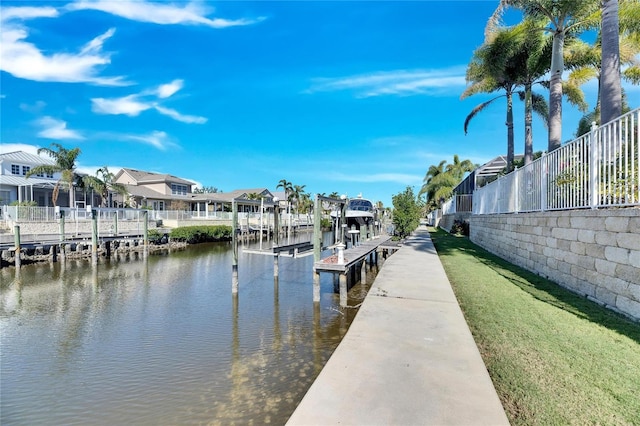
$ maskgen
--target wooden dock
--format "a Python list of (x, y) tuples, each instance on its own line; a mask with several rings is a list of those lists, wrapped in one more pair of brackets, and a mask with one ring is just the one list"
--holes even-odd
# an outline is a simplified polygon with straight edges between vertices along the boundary
[(320, 301), (320, 293), (319, 276), (320, 272), (340, 273), (339, 281), (340, 303), (343, 307), (347, 305), (347, 295), (348, 287), (347, 278), (349, 273), (355, 268), (360, 268), (362, 275), (362, 279), (366, 279), (366, 266), (368, 261), (371, 264), (377, 264), (378, 258), (378, 251), (383, 250), (387, 251), (397, 249), (397, 246), (390, 244), (391, 236), (384, 235), (365, 241), (354, 247), (344, 250), (344, 261), (339, 263), (337, 253), (314, 263), (313, 269), (314, 275), (314, 301)]

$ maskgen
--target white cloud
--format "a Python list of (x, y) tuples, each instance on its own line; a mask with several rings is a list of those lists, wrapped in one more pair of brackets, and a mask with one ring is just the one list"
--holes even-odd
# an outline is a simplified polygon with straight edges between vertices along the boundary
[(436, 70), (402, 70), (383, 72), (379, 72), (334, 78), (318, 78), (314, 79), (308, 93), (335, 91), (354, 91), (357, 97), (370, 97), (388, 95), (406, 96), (427, 93), (431, 94), (452, 93), (459, 94), (461, 88), (465, 87), (465, 67), (453, 67), (448, 69)]
[(26, 19), (58, 16), (58, 11), (50, 7), (12, 7), (3, 9), (1, 19), (2, 30), (0, 34), (0, 69), (9, 73), (18, 78), (43, 82), (65, 82), (76, 83), (81, 82), (109, 86), (128, 85), (122, 77), (103, 77), (99, 75), (102, 67), (110, 64), (110, 56), (102, 52), (102, 48), (105, 41), (114, 35), (115, 30), (111, 29), (90, 41), (77, 53), (55, 53), (48, 55), (44, 53), (35, 45), (26, 41), (28, 34), (28, 30), (21, 22)]
[(21, 103), (19, 104), (19, 108), (23, 111), (33, 113), (38, 113), (42, 111), (46, 106), (46, 102), (40, 100), (38, 101), (37, 101), (33, 104)]
[(156, 105), (155, 108), (157, 111), (164, 115), (166, 115), (178, 121), (190, 124), (194, 123), (197, 124), (203, 124), (207, 122), (207, 118), (199, 116), (184, 115), (172, 109), (166, 108)]
[(147, 90), (137, 94), (132, 94), (124, 97), (107, 99), (105, 98), (92, 98), (92, 111), (99, 114), (123, 115), (127, 115), (131, 117), (137, 116), (142, 112), (153, 108), (162, 114), (168, 116), (177, 121), (192, 124), (202, 124), (207, 122), (207, 118), (199, 116), (185, 115), (175, 110), (159, 105), (159, 100), (169, 98), (183, 87), (183, 80), (175, 80), (170, 83), (161, 85), (156, 88), (151, 90)]
[(160, 85), (157, 90), (157, 96), (160, 98), (167, 98), (171, 96), (181, 89), (182, 89), (183, 85), (183, 80), (178, 79), (171, 81), (171, 83)]
[(61, 120), (55, 119), (49, 116), (45, 116), (35, 122), (35, 123), (43, 129), (38, 132), (38, 136), (44, 138), (60, 140), (81, 140), (85, 138), (78, 132), (67, 128), (67, 123)]
[(138, 100), (138, 95), (134, 94), (119, 98), (106, 99), (104, 98), (95, 98), (91, 99), (92, 103), (92, 111), (96, 113), (102, 114), (119, 115), (138, 116), (140, 113), (153, 107), (154, 104)]
[(172, 146), (176, 146), (176, 144), (171, 141), (169, 137), (165, 132), (161, 131), (154, 131), (150, 133), (145, 135), (128, 135), (124, 137), (126, 139), (150, 145), (158, 149), (163, 151)]
[(86, 9), (97, 10), (135, 21), (162, 24), (204, 25), (215, 28), (250, 25), (261, 21), (265, 18), (231, 20), (219, 18), (208, 19), (207, 15), (214, 10), (205, 8), (199, 3), (189, 3), (182, 7), (174, 4), (155, 3), (139, 0), (134, 1), (92, 0), (81, 0), (66, 6), (71, 10), (81, 10)]
[[(26, 152), (33, 155), (38, 155), (37, 152), (39, 148), (38, 146), (20, 143), (6, 143), (4, 142), (0, 144), (0, 153), (8, 153), (12, 152), (21, 151)], [(49, 158), (48, 156), (45, 158)]]

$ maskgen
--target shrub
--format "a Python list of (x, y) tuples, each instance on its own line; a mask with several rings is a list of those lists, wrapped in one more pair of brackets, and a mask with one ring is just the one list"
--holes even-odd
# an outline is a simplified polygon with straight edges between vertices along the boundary
[(468, 221), (460, 220), (455, 220), (451, 228), (450, 234), (469, 236), (469, 223)]
[(170, 238), (175, 241), (183, 241), (190, 244), (206, 242), (211, 242), (231, 239), (232, 235), (232, 227), (225, 225), (208, 225), (204, 226), (189, 226), (172, 229), (170, 233)]

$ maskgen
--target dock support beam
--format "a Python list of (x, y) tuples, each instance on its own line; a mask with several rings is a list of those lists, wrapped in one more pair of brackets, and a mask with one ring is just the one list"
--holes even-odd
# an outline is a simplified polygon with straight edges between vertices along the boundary
[(347, 274), (348, 273), (344, 272), (339, 274), (339, 284), (340, 302), (340, 306), (342, 307), (346, 307), (347, 305)]
[(143, 222), (144, 220), (143, 227), (144, 243), (143, 252), (143, 256), (145, 259), (148, 255), (149, 249), (148, 227), (148, 211), (145, 210), (143, 213)]
[(20, 255), (21, 251), (21, 243), (20, 228), (19, 224), (14, 226), (14, 230), (15, 258), (15, 266), (18, 270), (21, 266), (21, 259)]
[(97, 236), (98, 230), (97, 221), (98, 219), (96, 210), (91, 210), (92, 218), (92, 264), (97, 264), (98, 260), (97, 252), (98, 238), (98, 234)]
[(60, 212), (60, 220), (59, 224), (60, 234), (59, 238), (60, 242), (63, 242), (65, 239), (65, 219), (64, 212), (62, 209)]
[(313, 302), (319, 302), (320, 300), (320, 274), (314, 268), (313, 275)]
[(238, 238), (237, 234), (238, 228), (238, 208), (237, 203), (234, 199), (232, 202), (232, 238), (233, 252), (232, 275), (232, 294), (237, 296), (238, 290)]
[(279, 276), (279, 253), (275, 253), (274, 256), (274, 278), (278, 278)]
[(321, 229), (321, 203), (318, 195), (316, 193), (314, 203), (314, 209), (313, 230), (314, 228), (313, 237), (314, 263), (320, 261), (321, 257), (322, 236)]

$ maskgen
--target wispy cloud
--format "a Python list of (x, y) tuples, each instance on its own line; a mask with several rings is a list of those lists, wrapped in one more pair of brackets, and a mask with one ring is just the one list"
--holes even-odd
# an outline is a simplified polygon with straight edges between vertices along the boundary
[(42, 128), (38, 133), (39, 137), (58, 140), (81, 140), (85, 138), (78, 132), (67, 128), (67, 122), (53, 118), (48, 115), (37, 120), (36, 124)]
[(199, 116), (185, 115), (178, 112), (172, 109), (167, 108), (156, 105), (155, 109), (162, 114), (170, 117), (178, 121), (190, 124), (194, 123), (195, 124), (203, 124), (207, 122), (207, 118)]
[(142, 143), (150, 145), (160, 150), (164, 151), (171, 147), (177, 146), (169, 137), (166, 132), (160, 131), (154, 131), (150, 133), (143, 135), (130, 135), (122, 136), (123, 139)]
[(307, 93), (339, 91), (353, 91), (357, 97), (362, 98), (388, 95), (407, 96), (421, 94), (443, 94), (452, 93), (459, 94), (460, 88), (465, 86), (465, 67), (461, 66), (437, 70), (401, 70), (369, 73), (335, 78), (316, 78), (312, 80), (312, 84)]
[(81, 82), (109, 86), (127, 85), (123, 77), (104, 77), (100, 75), (101, 69), (110, 63), (110, 56), (102, 51), (103, 43), (115, 34), (115, 29), (111, 29), (91, 40), (76, 53), (55, 53), (48, 55), (44, 53), (35, 45), (26, 41), (29, 33), (28, 28), (23, 25), (23, 21), (34, 18), (57, 17), (59, 12), (54, 8), (48, 7), (10, 7), (3, 8), (0, 23), (3, 27), (0, 36), (0, 43), (2, 47), (0, 51), (0, 69), (9, 73), (18, 78), (43, 82), (62, 82), (77, 83)]
[(189, 123), (202, 124), (207, 122), (207, 118), (199, 116), (187, 115), (181, 113), (175, 110), (160, 105), (159, 101), (170, 97), (183, 87), (183, 80), (175, 80), (170, 83), (161, 85), (154, 89), (144, 91), (140, 93), (117, 98), (92, 98), (92, 111), (99, 114), (114, 115), (126, 115), (132, 117), (138, 116), (142, 112), (150, 109), (154, 109), (160, 113), (180, 122)]
[(67, 5), (68, 10), (82, 10), (86, 9), (97, 10), (135, 21), (165, 25), (170, 24), (195, 25), (203, 25), (215, 28), (223, 28), (250, 25), (262, 21), (263, 17), (252, 19), (241, 19), (233, 20), (221, 18), (210, 18), (206, 16), (215, 11), (211, 8), (207, 8), (200, 2), (190, 2), (183, 6), (137, 0), (133, 1), (93, 0), (82, 0)]

